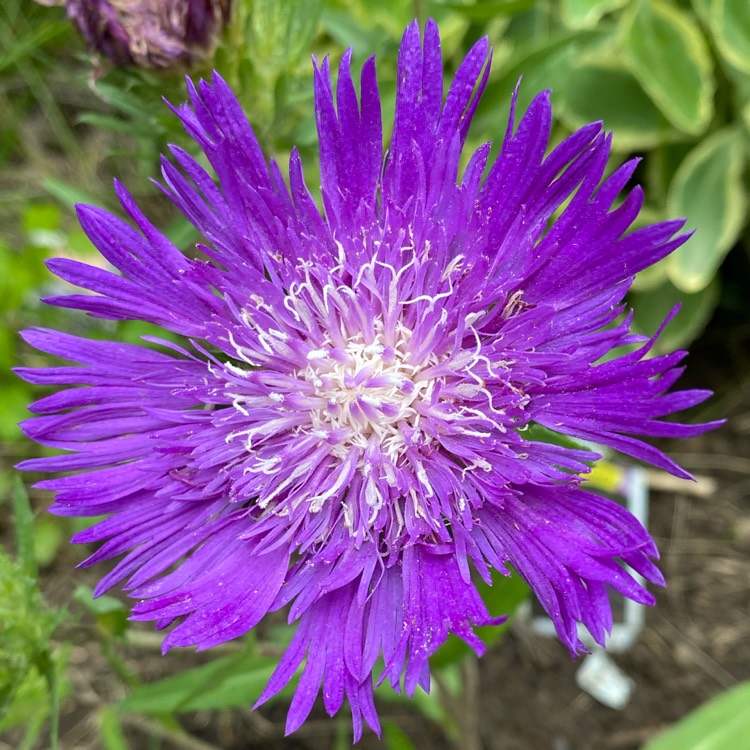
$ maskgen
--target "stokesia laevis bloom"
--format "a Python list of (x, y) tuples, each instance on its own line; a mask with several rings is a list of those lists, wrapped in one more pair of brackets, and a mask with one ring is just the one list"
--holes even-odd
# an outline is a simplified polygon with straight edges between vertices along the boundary
[[(292, 152), (287, 183), (275, 161), (267, 162), (237, 101), (219, 75), (189, 87), (190, 103), (174, 109), (218, 175), (218, 182), (181, 148), (163, 161), (164, 190), (204, 237), (203, 258), (188, 259), (151, 224), (121, 185), (115, 189), (134, 226), (96, 207), (80, 206), (80, 220), (89, 237), (121, 275), (64, 259), (49, 262), (56, 275), (96, 294), (55, 297), (47, 302), (106, 318), (146, 320), (184, 337), (183, 346), (149, 336), (142, 346), (90, 340), (45, 329), (25, 333), (30, 345), (79, 364), (18, 371), (27, 381), (68, 387), (36, 402), (24, 429), (36, 441), (70, 453), (23, 462), (23, 469), (77, 473), (39, 483), (57, 493), (54, 513), (73, 516), (108, 516), (73, 539), (84, 543), (107, 540), (86, 564), (125, 555), (97, 587), (97, 595), (122, 582), (136, 600), (132, 617), (172, 628), (163, 645), (208, 648), (249, 631), (270, 611), (288, 606), (296, 634), (258, 703), (276, 694), (307, 659), (288, 716), (288, 732), (303, 724), (322, 685), (325, 708), (334, 715), (347, 697), (358, 738), (364, 721), (378, 731), (371, 676), (380, 656), (385, 680), (409, 693), (429, 683), (428, 659), (452, 631), (482, 653), (474, 627), (502, 621), (487, 610), (471, 579), (511, 565), (530, 583), (572, 654), (581, 650), (578, 621), (602, 644), (612, 621), (607, 586), (645, 605), (654, 601), (620, 563), (661, 585), (656, 546), (637, 520), (618, 505), (580, 487), (593, 453), (537, 439), (540, 428), (602, 444), (681, 476), (687, 474), (642, 436), (688, 437), (717, 425), (664, 422), (661, 418), (705, 400), (707, 391), (668, 391), (680, 375), (683, 352), (649, 357), (654, 341), (633, 335), (623, 301), (634, 274), (670, 253), (685, 240), (679, 219), (627, 232), (643, 201), (638, 186), (612, 208), (637, 165), (632, 160), (604, 179), (611, 140), (598, 122), (580, 129), (546, 155), (552, 116), (547, 91), (538, 95), (516, 127), (513, 108), (498, 158), (488, 167), (489, 144), (480, 148), (460, 171), (462, 146), (489, 73), (490, 49), (483, 39), (468, 52), (445, 98), (438, 30), (430, 21), (421, 40), (417, 24), (408, 26), (400, 46), (394, 132), (384, 160), (374, 59), (363, 64), (359, 101), (350, 74), (350, 51), (342, 58), (334, 97), (327, 59), (315, 67), (315, 109), (319, 133), (323, 216), (305, 186), (299, 155)], [(604, 358), (615, 349), (636, 343), (636, 349)]]

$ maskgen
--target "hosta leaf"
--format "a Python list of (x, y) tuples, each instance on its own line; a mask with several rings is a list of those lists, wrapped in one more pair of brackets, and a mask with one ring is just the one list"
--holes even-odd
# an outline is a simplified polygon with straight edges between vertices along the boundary
[(574, 29), (595, 28), (597, 24), (604, 14), (622, 7), (626, 4), (627, 0), (561, 0), (560, 10), (562, 19), (566, 26)]
[(514, 15), (530, 8), (534, 5), (534, 0), (501, 0), (497, 1), (487, 0), (471, 3), (462, 2), (458, 0), (434, 0), (434, 4), (443, 8), (447, 8), (475, 22), (485, 22), (501, 16)]
[(720, 287), (718, 280), (714, 279), (706, 288), (694, 294), (686, 294), (667, 281), (660, 286), (647, 292), (632, 294), (634, 312), (634, 326), (637, 331), (646, 335), (653, 335), (668, 314), (677, 303), (681, 305), (679, 313), (665, 328), (656, 345), (658, 351), (665, 352), (686, 346), (700, 335), (710, 319), (719, 301)]
[(488, 132), (495, 128), (498, 121), (502, 121), (507, 104), (517, 83), (521, 79), (517, 106), (519, 111), (524, 111), (539, 90), (550, 88), (555, 92), (555, 98), (564, 96), (571, 69), (586, 44), (595, 35), (590, 32), (564, 32), (537, 44), (520, 45), (506, 67), (502, 68), (499, 76), (487, 86), (473, 123), (474, 132)]
[(624, 61), (666, 117), (680, 130), (697, 136), (705, 130), (713, 115), (713, 95), (715, 86), (711, 60), (706, 42), (697, 23), (690, 14), (670, 5), (652, 0), (643, 0), (634, 4), (631, 12), (623, 16), (622, 40)]
[(692, 0), (691, 4), (694, 12), (696, 13), (701, 22), (707, 25), (710, 23), (711, 4), (712, 0)]
[(614, 147), (621, 150), (641, 149), (652, 147), (663, 141), (670, 131), (666, 120), (630, 72), (624, 69), (607, 68), (591, 65), (582, 65), (571, 72), (568, 85), (564, 91), (562, 118), (573, 130), (595, 120), (603, 120), (605, 128), (614, 132)]
[(666, 207), (670, 216), (686, 216), (688, 228), (696, 227), (696, 232), (685, 244), (671, 255), (667, 262), (667, 271), (672, 282), (682, 290), (693, 293), (701, 290), (711, 281), (726, 254), (736, 241), (744, 222), (745, 197), (742, 180), (744, 157), (744, 145), (741, 133), (735, 128), (725, 128), (702, 142), (689, 153), (677, 171), (669, 190)]
[(712, 0), (710, 11), (710, 22), (717, 46), (724, 57), (733, 65), (745, 73), (750, 73), (750, 3), (745, 0)]

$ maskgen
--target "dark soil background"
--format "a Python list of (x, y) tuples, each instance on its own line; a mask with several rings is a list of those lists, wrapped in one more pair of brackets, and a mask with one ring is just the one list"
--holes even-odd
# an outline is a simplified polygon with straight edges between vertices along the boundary
[[(474, 677), (477, 704), (466, 708), (466, 731), (486, 750), (635, 750), (652, 736), (713, 695), (750, 676), (750, 384), (747, 352), (750, 325), (723, 328), (716, 326), (693, 347), (684, 386), (712, 386), (718, 393), (703, 416), (727, 415), (730, 422), (717, 432), (667, 448), (687, 469), (715, 484), (715, 492), (702, 497), (690, 483), (676, 482), (674, 491), (651, 492), (650, 527), (659, 545), (668, 588), (657, 592), (658, 606), (647, 611), (646, 626), (630, 653), (611, 656), (636, 685), (630, 704), (622, 711), (605, 707), (577, 687), (574, 676), (582, 661), (572, 662), (559, 642), (533, 635), (519, 623), (469, 673)], [(254, 713), (249, 710), (186, 715), (181, 718), (187, 733), (177, 742), (163, 738), (158, 747), (206, 750), (318, 750), (344, 746), (335, 742), (343, 722), (328, 719), (320, 708), (295, 736), (283, 739), (285, 705), (274, 704)], [(95, 718), (100, 707), (127, 693), (123, 683), (84, 629), (65, 635), (75, 643), (70, 660), (71, 693), (62, 704), (60, 750), (99, 750), (101, 741)], [(395, 720), (420, 750), (469, 747), (468, 734), (453, 744), (438, 726), (407, 706), (387, 704), (380, 707), (381, 718)], [(101, 571), (73, 570), (81, 551), (65, 544), (53, 567), (46, 569), (42, 585), (51, 604), (69, 604), (75, 586), (96, 581)], [(143, 680), (155, 679), (211, 659), (183, 650), (162, 658), (157, 649), (124, 649), (123, 660)], [(157, 727), (138, 715), (125, 719), (128, 742), (134, 750), (152, 746)], [(366, 750), (384, 747), (370, 732), (357, 747)], [(16, 750), (16, 736), (0, 739), (0, 750)]]

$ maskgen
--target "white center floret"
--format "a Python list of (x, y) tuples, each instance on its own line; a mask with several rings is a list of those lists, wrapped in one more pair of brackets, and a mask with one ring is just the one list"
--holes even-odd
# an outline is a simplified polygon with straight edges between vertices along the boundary
[(437, 380), (420, 375), (427, 365), (410, 364), (407, 347), (412, 331), (400, 325), (397, 343), (391, 346), (384, 343), (382, 334), (378, 333), (372, 343), (366, 343), (361, 334), (351, 337), (344, 350), (328, 347), (312, 350), (307, 354), (308, 366), (297, 375), (313, 387), (318, 407), (310, 410), (313, 432), (323, 438), (337, 437), (331, 451), (343, 459), (353, 446), (365, 450), (374, 437), (380, 445), (383, 453), (393, 460), (406, 449), (402, 428), (404, 424), (418, 430), (422, 404), (429, 403)]

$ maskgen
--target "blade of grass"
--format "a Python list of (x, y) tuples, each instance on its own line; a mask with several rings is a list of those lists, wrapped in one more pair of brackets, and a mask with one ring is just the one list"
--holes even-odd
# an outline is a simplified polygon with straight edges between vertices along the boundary
[(33, 526), (33, 514), (25, 487), (21, 479), (16, 477), (13, 484), (12, 498), (14, 523), (18, 558), (22, 566), (23, 573), (33, 580), (36, 580), (38, 575), (36, 560), (34, 555)]
[(59, 23), (44, 25), (32, 30), (24, 36), (16, 37), (10, 27), (0, 22), (0, 39), (4, 53), (0, 55), (0, 73), (11, 67), (15, 66), (21, 59), (25, 62), (30, 55), (49, 42), (64, 34), (68, 31), (64, 24)]

